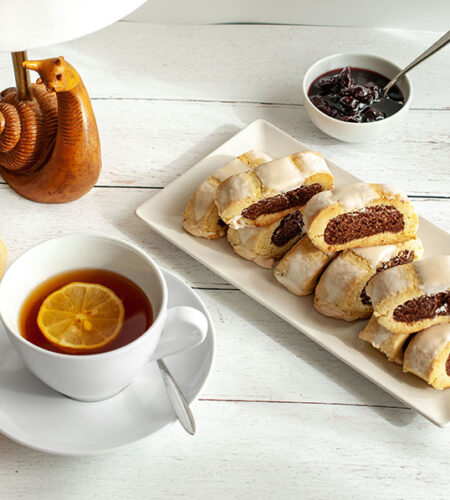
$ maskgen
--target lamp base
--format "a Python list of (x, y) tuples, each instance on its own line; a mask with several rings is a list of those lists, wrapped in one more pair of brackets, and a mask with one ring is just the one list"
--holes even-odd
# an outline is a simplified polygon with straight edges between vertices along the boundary
[(11, 53), (13, 64), (15, 77), (18, 96), (19, 100), (31, 100), (32, 98), (30, 82), (30, 78), (28, 70), (22, 64), (28, 59), (26, 50), (19, 52), (15, 52)]
[[(13, 53), (18, 89), (7, 89), (1, 93), (0, 104), (0, 174), (16, 192), (33, 201), (44, 203), (64, 203), (78, 199), (90, 190), (97, 180), (101, 167), (101, 159), (99, 135), (95, 118), (87, 91), (77, 71), (61, 57), (37, 61), (21, 61), (26, 53)], [(30, 86), (27, 68), (39, 72), (41, 83)]]

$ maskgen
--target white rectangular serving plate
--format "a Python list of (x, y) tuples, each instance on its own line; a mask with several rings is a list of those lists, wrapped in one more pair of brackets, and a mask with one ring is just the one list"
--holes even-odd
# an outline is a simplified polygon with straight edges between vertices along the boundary
[[(256, 300), (373, 382), (439, 426), (445, 426), (450, 420), (450, 390), (436, 391), (414, 375), (402, 373), (400, 366), (387, 361), (386, 357), (357, 337), (366, 322), (360, 321), (350, 323), (321, 316), (313, 307), (312, 296), (298, 297), (291, 294), (274, 279), (273, 273), (237, 256), (224, 238), (217, 240), (208, 240), (191, 236), (182, 229), (182, 214), (188, 200), (196, 188), (214, 171), (235, 157), (250, 149), (260, 150), (275, 158), (310, 149), (282, 131), (264, 120), (256, 120), (202, 160), (137, 209), (136, 214), (155, 231), (232, 284)], [(450, 235), (425, 219), (420, 218), (419, 235), (423, 242), (426, 257), (450, 253)], [(328, 165), (334, 176), (336, 186), (357, 181), (354, 176), (327, 160)]]

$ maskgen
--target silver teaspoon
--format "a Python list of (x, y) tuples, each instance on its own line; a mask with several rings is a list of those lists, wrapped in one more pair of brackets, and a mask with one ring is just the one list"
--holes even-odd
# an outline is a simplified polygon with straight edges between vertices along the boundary
[(384, 97), (386, 97), (391, 87), (404, 75), (413, 68), (432, 55), (442, 48), (450, 42), (450, 31), (449, 31), (444, 35), (426, 50), (407, 66), (400, 72), (384, 87), (383, 91)]
[(175, 381), (168, 368), (162, 359), (158, 359), (157, 362), (163, 381), (165, 385), (170, 402), (175, 413), (182, 426), (189, 434), (194, 435), (196, 430), (195, 420), (188, 404), (181, 390)]

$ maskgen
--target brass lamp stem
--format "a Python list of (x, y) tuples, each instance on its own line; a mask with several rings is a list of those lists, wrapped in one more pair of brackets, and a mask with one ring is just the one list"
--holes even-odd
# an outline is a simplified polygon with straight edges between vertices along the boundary
[(19, 52), (15, 52), (11, 53), (13, 62), (15, 76), (17, 91), (18, 89), (18, 96), (20, 100), (30, 100), (32, 99), (30, 83), (30, 78), (28, 70), (22, 66), (22, 63), (28, 59), (26, 50)]

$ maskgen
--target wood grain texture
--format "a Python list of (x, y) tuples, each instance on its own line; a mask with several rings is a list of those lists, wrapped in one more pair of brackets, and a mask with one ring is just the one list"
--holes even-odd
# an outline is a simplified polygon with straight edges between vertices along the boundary
[[(309, 120), (304, 108), (247, 104), (193, 103), (134, 101), (94, 101), (102, 142), (104, 166), (99, 183), (108, 185), (147, 186), (165, 186), (245, 126), (258, 118), (266, 119), (352, 173), (367, 181), (392, 183), (395, 171), (395, 182), (410, 194), (449, 195), (450, 173), (447, 164), (450, 153), (450, 137), (448, 133), (449, 114), (441, 111), (411, 111), (404, 126), (397, 129), (391, 135), (365, 144), (347, 144), (330, 138), (317, 129)], [(134, 146), (129, 148), (131, 141)]]
[[(195, 287), (223, 287), (225, 282), (219, 277), (169, 243), (164, 239), (149, 229), (147, 225), (134, 215), (134, 211), (137, 207), (160, 190), (154, 189), (124, 188), (107, 187), (103, 188), (95, 188), (82, 199), (69, 204), (53, 206), (37, 205), (21, 198), (5, 185), (0, 185), (0, 203), (2, 210), (0, 221), (0, 233), (8, 249), (10, 261), (14, 260), (20, 253), (41, 241), (63, 234), (74, 232), (93, 232), (120, 238), (136, 243), (144, 248), (164, 266), (178, 273)], [(450, 200), (413, 199), (419, 213), (446, 230), (450, 230), (448, 215)]]
[[(326, 137), (309, 122), (299, 96), (299, 80), (308, 64), (332, 52), (361, 50), (384, 55), (403, 65), (439, 36), (433, 32), (277, 26), (156, 26), (122, 22), (101, 32), (51, 49), (34, 50), (31, 57), (46, 57), (50, 51), (65, 54), (77, 66), (92, 97), (101, 136), (104, 168), (97, 187), (80, 200), (66, 205), (37, 205), (21, 198), (5, 185), (0, 185), (0, 234), (9, 249), (10, 261), (39, 241), (71, 232), (86, 231), (113, 236), (138, 244), (162, 265), (174, 271), (197, 289), (210, 311), (217, 330), (217, 358), (211, 378), (194, 408), (199, 433), (192, 439), (176, 425), (151, 438), (106, 456), (70, 459), (42, 455), (0, 437), (0, 496), (6, 498), (39, 499), (220, 498), (401, 498), (416, 499), (445, 497), (448, 480), (448, 457), (447, 430), (438, 429), (332, 356), (286, 323), (160, 237), (135, 216), (133, 210), (255, 118), (265, 118), (368, 182), (395, 182), (413, 195), (418, 212), (448, 231), (450, 227), (448, 107), (450, 88), (434, 89), (439, 76), (450, 73), (449, 59), (442, 53), (412, 74), (415, 91), (414, 107), (403, 126), (390, 136), (367, 144), (347, 145)], [(6, 86), (12, 78), (8, 56), (0, 54), (0, 81)]]
[[(307, 68), (317, 60), (333, 53), (372, 53), (389, 59), (404, 67), (441, 36), (440, 32), (355, 28), (257, 25), (173, 26), (121, 22), (86, 37), (53, 47), (33, 50), (29, 57), (44, 58), (53, 53), (62, 53), (75, 64), (86, 84), (91, 97), (106, 98), (194, 99), (199, 100), (232, 101), (301, 104), (300, 90), (301, 80)], [(415, 92), (412, 105), (416, 108), (448, 108), (450, 88), (440, 84), (442, 75), (450, 73), (450, 62), (446, 49), (413, 71), (411, 77)], [(0, 82), (13, 84), (9, 55), (0, 54)]]
[(449, 195), (450, 173), (447, 164), (450, 153), (450, 138), (448, 134), (449, 113), (431, 110), (411, 111), (404, 126), (394, 131), (390, 137), (386, 137), (364, 144), (346, 144), (330, 138), (321, 132), (309, 121), (304, 108), (248, 104), (157, 102), (126, 100), (109, 100), (93, 102), (100, 131), (103, 156), (103, 167), (98, 184), (118, 186), (163, 187), (173, 180), (258, 117), (266, 119), (352, 173), (367, 181), (390, 183), (395, 182), (410, 194), (425, 195)]
[(288, 498), (327, 499), (331, 498), (360, 499), (380, 499), (407, 498), (413, 500), (444, 498), (448, 482), (448, 444), (441, 430), (435, 429), (410, 410), (313, 405), (211, 402), (200, 401), (192, 405), (198, 421), (198, 432), (194, 438), (187, 435), (177, 424), (155, 436), (106, 456), (67, 459), (45, 455), (22, 447), (0, 436), (0, 484), (7, 485), (7, 498), (21, 498), (27, 500), (43, 500), (61, 498), (66, 500), (155, 498), (224, 499), (250, 498), (278, 500)]
[[(36, 205), (21, 198), (6, 186), (0, 186), (3, 216), (0, 222), (0, 231), (8, 248), (10, 262), (28, 248), (44, 240), (70, 232), (95, 232), (137, 243), (163, 266), (172, 269), (195, 287), (212, 290), (201, 291), (218, 329), (218, 344), (215, 374), (202, 397), (216, 399), (285, 401), (402, 406), (399, 402), (359, 375), (273, 314), (153, 232), (133, 213), (135, 208), (160, 190), (128, 188), (95, 188), (84, 198), (71, 204), (54, 206), (41, 205), (37, 211)], [(418, 211), (445, 229), (450, 229), (447, 216), (450, 200), (414, 200)], [(236, 369), (230, 374), (228, 370), (230, 359), (236, 361)], [(269, 365), (276, 365), (271, 376), (266, 376)], [(20, 220), (21, 224), (12, 224), (13, 220)]]

